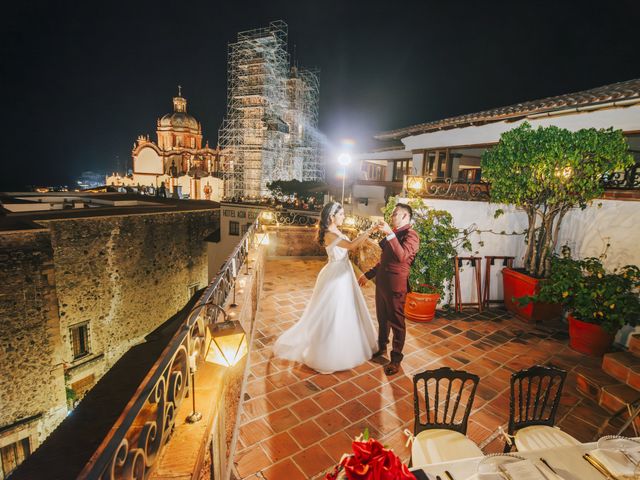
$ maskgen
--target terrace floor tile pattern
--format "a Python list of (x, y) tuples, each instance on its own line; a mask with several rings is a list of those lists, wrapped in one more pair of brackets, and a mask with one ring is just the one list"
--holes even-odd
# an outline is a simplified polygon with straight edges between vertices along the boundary
[[(328, 375), (318, 374), (306, 366), (274, 358), (270, 347), (278, 335), (296, 322), (310, 296), (318, 273), (325, 263), (322, 259), (267, 259), (263, 290), (257, 315), (237, 448), (234, 463), (240, 478), (286, 478), (320, 478), (339, 461), (342, 454), (350, 451), (350, 440), (367, 428), (371, 436), (391, 447), (407, 463), (411, 454), (403, 430), (413, 430), (413, 374), (446, 365), (476, 373), (481, 377), (467, 433), (487, 454), (502, 451), (504, 442), (497, 429), (508, 424), (509, 380), (513, 371), (536, 364), (554, 364), (570, 371), (557, 417), (557, 425), (581, 441), (590, 441), (601, 432), (608, 415), (600, 407), (577, 393), (574, 369), (578, 366), (600, 368), (600, 359), (587, 357), (571, 350), (567, 344), (566, 326), (560, 323), (531, 325), (518, 320), (502, 309), (491, 309), (480, 314), (473, 310), (441, 316), (429, 323), (420, 324), (407, 321), (407, 336), (404, 360), (399, 374), (387, 378), (381, 365), (370, 361), (352, 370)], [(364, 288), (365, 298), (375, 321), (374, 284), (370, 282)]]

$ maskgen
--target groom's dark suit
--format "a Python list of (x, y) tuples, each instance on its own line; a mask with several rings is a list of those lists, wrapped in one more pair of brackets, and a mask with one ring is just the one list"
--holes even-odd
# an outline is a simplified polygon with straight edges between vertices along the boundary
[(419, 235), (407, 224), (394, 232), (396, 236), (388, 240), (384, 239), (379, 243), (382, 250), (380, 261), (372, 269), (365, 273), (367, 279), (376, 278), (376, 312), (379, 325), (379, 331), (378, 346), (380, 350), (385, 350), (389, 340), (390, 329), (393, 330), (391, 361), (399, 363), (403, 357), (402, 351), (406, 334), (404, 311), (405, 301), (408, 288), (408, 279), (410, 267), (416, 255), (419, 245)]

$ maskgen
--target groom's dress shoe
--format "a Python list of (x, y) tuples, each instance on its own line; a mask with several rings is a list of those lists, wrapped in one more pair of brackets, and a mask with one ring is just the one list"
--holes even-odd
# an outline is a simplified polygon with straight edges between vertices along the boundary
[(379, 363), (377, 364), (385, 365), (388, 363), (388, 359), (384, 357), (387, 355), (386, 349), (380, 349), (374, 353), (371, 359), (374, 363)]
[(398, 362), (391, 361), (391, 362), (387, 364), (384, 368), (384, 370), (385, 374), (389, 376), (397, 374), (400, 369), (400, 363)]
[(386, 356), (387, 352), (387, 350), (385, 349), (380, 349), (373, 353), (372, 359), (374, 359), (378, 357), (382, 357)]

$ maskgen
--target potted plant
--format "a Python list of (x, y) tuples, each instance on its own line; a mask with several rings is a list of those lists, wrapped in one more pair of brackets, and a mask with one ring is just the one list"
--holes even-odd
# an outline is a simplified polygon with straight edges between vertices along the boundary
[(588, 258), (581, 260), (573, 259), (569, 248), (564, 246), (560, 256), (554, 255), (551, 259), (551, 272), (549, 278), (541, 286), (539, 293), (532, 297), (523, 298), (523, 303), (530, 300), (562, 303), (568, 312), (570, 347), (582, 353), (598, 356), (603, 355), (609, 348), (617, 331), (626, 324), (634, 326), (640, 317), (640, 267), (628, 265), (608, 273), (603, 266), (601, 258)]
[[(445, 293), (445, 288), (450, 287), (454, 274), (454, 264), (453, 259), (457, 254), (457, 246), (467, 250), (471, 250), (471, 243), (466, 232), (460, 232), (453, 224), (452, 216), (448, 211), (435, 209), (425, 206), (421, 199), (414, 198), (408, 202), (413, 210), (413, 227), (420, 239), (420, 245), (409, 274), (409, 291), (407, 295), (404, 310), (406, 318), (414, 321), (427, 322), (433, 320), (438, 303)], [(390, 222), (390, 216), (397, 202), (397, 197), (391, 197), (383, 210), (386, 220)], [(453, 289), (449, 288), (449, 294), (447, 305), (451, 303)]]
[(535, 295), (539, 290), (539, 282), (548, 276), (562, 221), (570, 210), (577, 207), (585, 209), (590, 201), (602, 195), (603, 191), (601, 180), (602, 176), (625, 168), (633, 164), (633, 158), (628, 152), (628, 146), (621, 131), (610, 129), (584, 129), (573, 132), (553, 126), (534, 129), (526, 122), (520, 126), (502, 134), (498, 145), (482, 153), (482, 178), (490, 184), (490, 195), (493, 202), (512, 204), (526, 213), (528, 220), (528, 226), (525, 232), (526, 251), (524, 257), (524, 268), (516, 270), (505, 268), (503, 274), (505, 306), (529, 322), (560, 314), (560, 308), (538, 303), (532, 303), (523, 308), (514, 298)]

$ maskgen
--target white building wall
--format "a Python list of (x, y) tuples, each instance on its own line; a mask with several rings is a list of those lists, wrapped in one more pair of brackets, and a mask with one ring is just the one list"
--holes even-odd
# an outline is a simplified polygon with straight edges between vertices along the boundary
[(629, 106), (566, 114), (528, 118), (512, 122), (499, 122), (478, 126), (472, 126), (438, 131), (405, 137), (401, 140), (407, 150), (430, 149), (468, 145), (479, 145), (498, 142), (501, 134), (512, 129), (516, 128), (526, 121), (536, 128), (540, 126), (555, 126), (573, 131), (585, 128), (610, 128), (621, 129), (626, 132), (640, 130), (640, 104)]
[[(558, 244), (558, 252), (562, 245), (569, 244), (575, 257), (600, 256), (605, 250), (607, 243), (610, 244), (604, 264), (606, 268), (611, 269), (630, 264), (640, 265), (640, 248), (636, 245), (640, 234), (640, 202), (612, 200), (597, 200), (585, 210), (575, 209), (568, 213), (562, 223)], [(494, 203), (451, 200), (425, 199), (425, 204), (433, 208), (448, 210), (453, 216), (454, 224), (460, 229), (476, 227), (483, 233), (471, 235), (473, 249), (471, 253), (460, 251), (460, 256), (483, 256), (488, 255), (515, 256), (515, 267), (522, 267), (525, 248), (523, 235), (504, 235), (523, 231), (527, 226), (526, 214), (512, 206)], [(475, 301), (475, 292), (472, 268), (466, 265), (461, 275), (463, 302)], [(491, 285), (491, 299), (503, 299), (501, 267), (497, 265), (492, 268)], [(497, 218), (493, 218), (497, 209), (502, 209), (505, 213)]]

